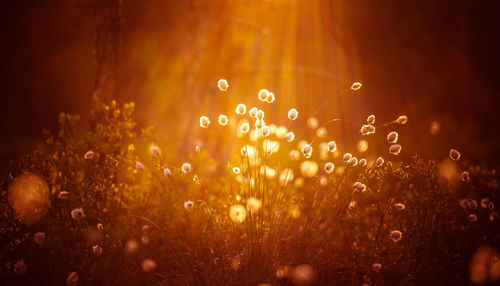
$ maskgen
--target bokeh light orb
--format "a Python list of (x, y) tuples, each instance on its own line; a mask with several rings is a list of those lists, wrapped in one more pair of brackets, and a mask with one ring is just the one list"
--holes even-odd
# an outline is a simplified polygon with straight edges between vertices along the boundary
[(34, 174), (29, 173), (18, 176), (9, 187), (8, 192), (8, 200), (14, 211), (15, 215), (23, 219), (26, 224), (30, 225), (40, 220), (46, 213), (50, 205), (50, 201), (49, 196), (50, 196), (49, 187), (45, 180)]

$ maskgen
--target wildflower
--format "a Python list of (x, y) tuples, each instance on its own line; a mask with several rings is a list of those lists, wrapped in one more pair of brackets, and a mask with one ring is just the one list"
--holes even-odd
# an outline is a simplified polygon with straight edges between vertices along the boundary
[(243, 104), (238, 104), (236, 108), (236, 114), (243, 115), (246, 113), (246, 106)]
[(219, 114), (218, 123), (222, 126), (226, 126), (228, 123), (228, 117), (225, 115), (221, 114), (220, 116)]
[(155, 270), (156, 266), (156, 265), (155, 261), (149, 258), (142, 260), (141, 266), (144, 272), (150, 272)]
[(296, 120), (298, 116), (298, 111), (294, 108), (293, 108), (289, 110), (288, 113), (288, 118), (291, 120)]
[(306, 177), (312, 178), (313, 177), (317, 174), (318, 170), (318, 164), (314, 161), (307, 160), (303, 162), (302, 162), (300, 166), (300, 170), (302, 175)]
[(141, 171), (145, 170), (144, 169), (144, 166), (141, 162), (137, 161), (136, 161), (135, 165), (135, 169)]
[(367, 160), (363, 158), (364, 159), (360, 159), (359, 161), (359, 165), (363, 167), (367, 165)]
[(65, 199), (69, 198), (70, 194), (69, 192), (65, 191), (61, 191), (60, 193), (59, 191), (58, 197), (61, 199)]
[(243, 222), (246, 217), (246, 212), (245, 208), (241, 205), (237, 204), (238, 205), (232, 205), (229, 210), (229, 216), (232, 221), (236, 223), (240, 223)]
[(393, 131), (389, 133), (388, 132), (387, 139), (388, 143), (392, 144), (397, 143), (398, 139), (398, 133), (394, 131)]
[(267, 137), (268, 136), (270, 135), (270, 128), (268, 126), (264, 126), (261, 128), (262, 134), (262, 135)]
[(228, 87), (228, 83), (227, 80), (223, 79), (220, 79), (218, 82), (218, 88), (222, 91), (226, 91)]
[(402, 115), (398, 117), (396, 121), (397, 123), (402, 125), (407, 123), (408, 119), (409, 118), (405, 115)]
[(102, 247), (101, 247), (98, 245), (94, 245), (92, 248), (92, 252), (94, 256), (100, 256), (102, 253), (103, 252)]
[(260, 110), (258, 110), (255, 116), (257, 119), (264, 119), (265, 114), (264, 111)]
[(233, 170), (234, 175), (235, 174), (239, 174), (240, 172), (240, 168), (238, 167), (234, 167)]
[(469, 172), (465, 171), (464, 170), (461, 174), (462, 181), (467, 182), (471, 181), (470, 180), (470, 176)]
[(13, 270), (16, 275), (24, 275), (27, 271), (27, 266), (23, 259), (19, 260), (13, 265)]
[(355, 91), (360, 89), (362, 86), (363, 85), (359, 82), (354, 82), (351, 86), (351, 90)]
[(43, 232), (38, 232), (34, 234), (34, 242), (39, 245), (42, 245), (44, 243), (46, 236), (47, 235)]
[(266, 101), (268, 96), (268, 92), (269, 93), (266, 89), (261, 89), (258, 94), (258, 99), (261, 101)]
[(184, 207), (187, 211), (191, 211), (193, 209), (194, 203), (191, 201), (188, 201), (184, 202)]
[(291, 277), (295, 285), (312, 285), (315, 279), (315, 271), (313, 267), (307, 264), (304, 264), (297, 266), (293, 269)]
[(312, 129), (316, 129), (317, 128), (319, 124), (318, 121), (315, 117), (312, 117), (308, 119), (306, 124), (307, 124), (308, 127)]
[(305, 144), (302, 149), (303, 156), (306, 158), (310, 158), (311, 155), (313, 150), (312, 146), (309, 144)]
[(275, 101), (275, 97), (274, 93), (270, 92), (269, 91), (266, 99), (266, 102), (271, 103)]
[(240, 151), (240, 152), (242, 155), (243, 156), (247, 156), (248, 155), (247, 151), (245, 147), (242, 147)]
[(391, 230), (390, 237), (393, 242), (399, 242), (402, 238), (402, 232), (397, 230), (393, 230), (392, 232)]
[(84, 155), (84, 159), (87, 160), (92, 159), (94, 156), (94, 152), (92, 151), (87, 151)]
[(83, 208), (76, 208), (71, 211), (71, 215), (74, 220), (79, 220), (83, 218), (84, 217), (85, 217), (84, 213)]
[(371, 125), (375, 124), (375, 115), (370, 115), (369, 117), (368, 115), (367, 122), (367, 123)]
[(345, 153), (343, 157), (343, 161), (346, 163), (347, 163), (351, 160), (352, 156), (352, 154), (350, 153)]
[(207, 128), (211, 122), (210, 121), (208, 117), (206, 116), (201, 116), (200, 119), (200, 127), (205, 128)]
[(468, 221), (472, 223), (477, 222), (478, 219), (476, 214), (470, 214), (468, 217)]
[(251, 212), (256, 212), (260, 209), (262, 204), (260, 200), (254, 197), (249, 197), (247, 201), (247, 209)]
[(68, 276), (66, 282), (67, 285), (76, 285), (79, 279), (79, 274), (76, 272), (71, 272)]
[(186, 174), (191, 172), (191, 164), (186, 162), (187, 163), (183, 163), (181, 167), (182, 172)]
[(401, 211), (405, 209), (406, 208), (404, 204), (402, 203), (396, 203), (394, 206), (396, 209)]
[(246, 122), (242, 124), (241, 123), (240, 130), (243, 134), (247, 133), (250, 129), (249, 124)]
[(372, 266), (372, 270), (373, 272), (377, 272), (381, 270), (382, 266), (382, 264), (378, 263), (374, 263)]
[(334, 164), (331, 162), (327, 162), (325, 165), (325, 171), (327, 174), (331, 174), (334, 170)]
[(171, 176), (171, 172), (169, 168), (167, 167), (166, 166), (163, 170), (163, 174), (168, 177), (169, 176)]
[(349, 164), (352, 168), (353, 167), (357, 166), (358, 162), (358, 159), (356, 157), (352, 157), (349, 161)]
[(392, 144), (394, 145), (391, 145), (389, 149), (389, 153), (393, 155), (398, 155), (401, 151), (401, 145), (397, 144)]
[(449, 153), (449, 157), (453, 160), (457, 161), (459, 160), (461, 156), (460, 152), (454, 149), (451, 149)]
[(384, 163), (384, 159), (382, 157), (378, 157), (376, 161), (375, 162), (375, 167), (381, 167)]
[(328, 142), (328, 151), (333, 152), (335, 152), (337, 149), (336, 143), (335, 141), (332, 141)]

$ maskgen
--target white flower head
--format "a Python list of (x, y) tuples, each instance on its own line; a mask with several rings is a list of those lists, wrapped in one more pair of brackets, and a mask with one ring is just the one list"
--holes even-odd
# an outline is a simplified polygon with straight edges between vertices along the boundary
[(193, 209), (194, 203), (191, 201), (188, 201), (184, 202), (184, 207), (187, 211), (191, 211)]
[(229, 85), (228, 84), (227, 80), (223, 79), (220, 79), (218, 82), (218, 88), (222, 91), (226, 91)]
[(287, 133), (286, 134), (284, 139), (286, 140), (284, 141), (291, 142), (295, 139), (295, 134), (291, 131)]
[(288, 118), (291, 120), (296, 120), (298, 116), (298, 111), (294, 108), (293, 108), (289, 110), (288, 113)]
[(228, 123), (228, 117), (226, 115), (220, 114), (218, 119), (218, 123), (222, 126), (226, 126)]
[(84, 213), (83, 208), (76, 208), (71, 211), (71, 215), (74, 220), (79, 220), (83, 218), (84, 217), (85, 217)]
[(238, 104), (236, 108), (236, 114), (243, 115), (246, 113), (246, 106), (243, 104)]
[(208, 127), (210, 124), (211, 123), (208, 117), (206, 116), (201, 116), (200, 119), (200, 127), (204, 128), (208, 128)]
[(325, 165), (325, 171), (327, 174), (331, 174), (334, 170), (334, 164), (331, 162), (327, 162)]
[(304, 144), (303, 149), (302, 147), (302, 152), (305, 158), (310, 158), (311, 155), (313, 150), (312, 146), (309, 144)]
[(183, 163), (181, 167), (182, 172), (186, 174), (191, 172), (191, 164), (186, 162), (187, 163)]

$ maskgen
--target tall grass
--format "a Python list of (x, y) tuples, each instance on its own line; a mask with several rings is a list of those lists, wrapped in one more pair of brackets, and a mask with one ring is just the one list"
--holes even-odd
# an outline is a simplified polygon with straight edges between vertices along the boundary
[[(498, 179), (497, 171), (466, 165), (452, 149), (448, 159), (439, 164), (414, 155), (399, 159), (404, 146), (398, 145), (397, 133), (390, 133), (394, 124), (404, 124), (408, 119), (404, 115), (391, 122), (375, 125), (375, 116), (368, 116), (367, 123), (335, 118), (319, 126), (317, 120), (309, 119), (306, 128), (313, 138), (302, 138), (294, 120), (302, 115), (294, 109), (288, 113), (290, 120), (287, 127), (266, 123), (269, 116), (262, 109), (236, 107), (235, 113), (216, 118), (200, 117), (200, 128), (209, 133), (217, 125), (237, 139), (237, 149), (228, 161), (196, 145), (187, 159), (164, 151), (157, 145), (155, 128), (138, 129), (132, 118), (134, 103), (119, 105), (114, 101), (109, 105), (96, 101), (94, 108), (98, 124), (82, 136), (78, 123), (80, 117), (63, 113), (59, 116), (60, 128), (56, 134), (45, 131), (49, 152), (32, 154), (19, 161), (4, 163), (2, 167), (2, 197), (0, 280), (6, 285), (74, 285), (265, 285), (423, 285), (467, 285), (472, 281), (482, 283), (495, 281), (499, 276), (497, 260), (488, 261), (488, 269), (469, 266), (470, 259), (478, 247), (485, 244), (498, 248), (500, 243), (495, 203), (497, 199)], [(365, 140), (356, 146), (337, 145), (327, 131), (329, 124), (346, 124), (360, 130), (360, 140), (376, 132), (388, 133), (386, 153), (371, 153)], [(267, 91), (261, 91), (258, 96), (264, 107), (276, 98)], [(222, 91), (228, 90), (228, 82), (218, 82)], [(357, 82), (351, 88), (353, 92), (362, 86)]]

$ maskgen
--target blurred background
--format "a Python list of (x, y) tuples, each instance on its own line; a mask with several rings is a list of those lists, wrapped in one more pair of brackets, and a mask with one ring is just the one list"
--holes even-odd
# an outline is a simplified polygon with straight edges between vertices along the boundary
[[(273, 105), (267, 105), (266, 118), (279, 124), (286, 124), (286, 111), (293, 106), (300, 110), (301, 124), (324, 102), (329, 102), (316, 115), (320, 122), (333, 118), (344, 118), (362, 122), (369, 114), (376, 114), (378, 123), (393, 120), (401, 114), (408, 114), (409, 122), (399, 132), (406, 153), (419, 153), (430, 158), (443, 158), (451, 147), (460, 150), (466, 158), (492, 166), (498, 164), (498, 128), (500, 121), (497, 111), (500, 101), (500, 82), (497, 71), (500, 61), (497, 40), (499, 20), (495, 1), (453, 1), (267, 0), (263, 1), (197, 0), (172, 1), (158, 0), (125, 0), (120, 4), (119, 37), (112, 93), (118, 102), (135, 101), (139, 126), (156, 125), (164, 135), (163, 143), (167, 149), (178, 152), (189, 151), (201, 134), (198, 127), (199, 116), (207, 114), (215, 120), (218, 113), (230, 113), (238, 103), (257, 104), (257, 92), (263, 88), (273, 91), (278, 99)], [(1, 131), (0, 160), (13, 159), (43, 147), (42, 128), (56, 129), (58, 112), (80, 113), (88, 123), (91, 100), (102, 72), (95, 54), (100, 19), (95, 6), (104, 0), (85, 1), (53, 0), (49, 1), (3, 1), (0, 28), (2, 34), (0, 87), (2, 96), (0, 127)], [(344, 125), (331, 128), (329, 136), (355, 142), (360, 128)], [(219, 77), (227, 79), (230, 87), (226, 94), (216, 89)], [(355, 80), (364, 85), (359, 92), (345, 92)]]

